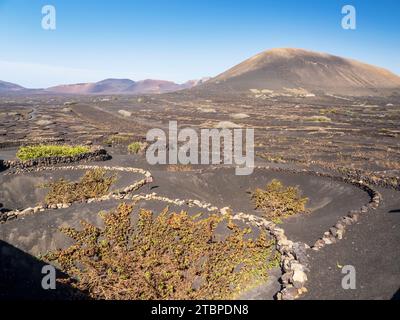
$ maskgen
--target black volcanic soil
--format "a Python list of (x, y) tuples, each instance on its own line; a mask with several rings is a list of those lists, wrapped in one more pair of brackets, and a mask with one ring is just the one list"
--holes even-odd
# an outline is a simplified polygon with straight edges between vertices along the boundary
[[(221, 208), (229, 205), (236, 212), (241, 211), (259, 215), (263, 213), (255, 211), (248, 191), (258, 187), (262, 187), (273, 179), (279, 179), (287, 185), (297, 185), (310, 199), (308, 207), (312, 212), (302, 217), (289, 219), (282, 225), (287, 231), (289, 238), (309, 242), (314, 241), (342, 215), (348, 210), (358, 208), (369, 200), (367, 195), (362, 191), (352, 186), (322, 178), (298, 174), (292, 174), (261, 169), (256, 169), (253, 175), (246, 177), (239, 177), (234, 175), (234, 170), (229, 168), (213, 169), (204, 168), (187, 172), (167, 172), (165, 167), (153, 167), (146, 165), (144, 159), (110, 152), (114, 155), (112, 160), (104, 163), (106, 165), (140, 166), (151, 171), (154, 177), (152, 185), (143, 187), (139, 192), (144, 194), (151, 192), (174, 199), (195, 199), (211, 203)], [(70, 240), (58, 231), (58, 227), (65, 226), (80, 227), (80, 220), (86, 220), (97, 226), (103, 225), (97, 212), (104, 210), (110, 210), (116, 207), (120, 201), (112, 200), (106, 202), (87, 204), (73, 204), (70, 208), (55, 210), (49, 210), (8, 222), (0, 226), (0, 239), (20, 250), (35, 256), (71, 244)], [(39, 172), (17, 175), (4, 175), (9, 171), (4, 171), (0, 178), (8, 190), (18, 191), (31, 197), (38, 192), (35, 183), (42, 180), (68, 175), (70, 179), (78, 179), (82, 172), (78, 171), (67, 171)], [(272, 270), (269, 282), (243, 295), (243, 299), (272, 299), (279, 288), (278, 278), (281, 270)], [(158, 201), (139, 202), (138, 208), (147, 208), (156, 213), (164, 209), (168, 204)], [(16, 197), (8, 200), (7, 193), (3, 191), (5, 202), (20, 207), (29, 201), (24, 197)], [(203, 213), (208, 215), (207, 211), (198, 208), (178, 207), (174, 205), (168, 205), (171, 211), (187, 210), (191, 214)], [(133, 183), (139, 178), (132, 175), (122, 175), (117, 183), (122, 186)], [(224, 237), (227, 231), (219, 228), (217, 237)], [(255, 236), (259, 231), (252, 227)], [(132, 215), (132, 220), (136, 221), (136, 215)], [(9, 188), (10, 183), (14, 188)], [(44, 192), (39, 195), (44, 196)]]
[[(317, 253), (311, 252), (311, 270), (308, 285), (309, 293), (303, 299), (344, 300), (388, 300), (392, 299), (399, 300), (400, 278), (399, 248), (400, 244), (400, 201), (399, 192), (381, 189), (379, 190), (384, 196), (383, 205), (376, 211), (363, 216), (360, 222), (350, 228), (342, 241)], [(356, 290), (344, 290), (341, 285), (344, 275), (338, 266), (353, 265), (356, 270)]]
[[(256, 152), (269, 160), (282, 162), (293, 161), (305, 164), (362, 169), (372, 171), (377, 175), (387, 174), (400, 175), (400, 147), (399, 143), (400, 97), (394, 96), (385, 98), (330, 96), (324, 95), (312, 97), (284, 96), (269, 97), (248, 92), (235, 95), (224, 94), (220, 91), (214, 94), (198, 93), (188, 91), (163, 95), (135, 97), (125, 96), (108, 97), (105, 101), (99, 97), (16, 97), (12, 100), (0, 99), (0, 144), (15, 141), (15, 144), (53, 138), (79, 143), (91, 142), (100, 144), (110, 136), (117, 133), (130, 134), (136, 139), (144, 138), (148, 130), (154, 128), (168, 129), (168, 121), (178, 121), (179, 127), (212, 128), (222, 121), (230, 121), (245, 128), (250, 127), (255, 129)], [(120, 114), (121, 109), (132, 113), (131, 117), (125, 117)], [(6, 150), (0, 153), (0, 159), (10, 158)], [(78, 101), (78, 104), (64, 106), (65, 102), (69, 103)], [(31, 118), (33, 111), (35, 116)]]
[[(105, 165), (139, 165), (151, 171), (155, 181), (150, 185), (142, 188), (139, 193), (150, 193), (155, 192), (159, 195), (174, 199), (194, 199), (209, 203), (220, 208), (231, 207), (234, 212), (242, 212), (251, 213), (262, 216), (262, 212), (256, 211), (249, 192), (259, 187), (263, 188), (273, 179), (278, 179), (286, 185), (298, 186), (304, 195), (310, 198), (307, 206), (311, 213), (300, 217), (287, 219), (283, 225), (287, 230), (289, 237), (297, 241), (303, 241), (310, 244), (315, 241), (346, 212), (353, 209), (357, 209), (368, 202), (368, 195), (356, 187), (329, 179), (302, 174), (294, 174), (282, 172), (275, 172), (263, 169), (256, 169), (251, 176), (236, 176), (233, 169), (201, 169), (188, 172), (167, 172), (165, 167), (152, 167), (144, 164), (143, 159), (133, 160), (131, 156), (126, 156), (114, 154), (113, 160), (106, 162)], [(84, 172), (80, 170), (72, 171), (61, 170), (52, 172), (39, 172), (17, 175), (6, 175), (7, 171), (3, 172), (0, 177), (3, 187), (1, 195), (6, 208), (24, 208), (44, 199), (47, 190), (38, 189), (36, 184), (51, 181), (67, 176), (72, 180), (78, 180)], [(112, 189), (118, 189), (141, 179), (141, 175), (118, 173), (118, 179)], [(103, 203), (83, 205), (94, 214), (102, 208)], [(24, 222), (19, 223), (18, 221), (7, 223), (4, 227), (14, 224), (22, 226), (27, 221), (35, 222), (38, 215), (24, 218)], [(152, 200), (154, 207), (149, 206), (156, 211), (164, 208), (168, 205)], [(75, 217), (71, 220), (67, 219), (68, 214), (78, 210), (71, 208), (64, 210), (67, 220), (72, 221), (80, 220)], [(58, 213), (51, 213), (47, 219), (58, 219), (63, 216)], [(190, 211), (196, 213), (202, 210), (198, 208), (191, 208)], [(46, 212), (39, 215), (46, 216)], [(33, 230), (30, 226), (27, 230)]]
[[(187, 91), (156, 96), (129, 97), (125, 96), (90, 97), (64, 96), (0, 97), (0, 160), (13, 159), (16, 145), (53, 138), (69, 143), (103, 143), (108, 137), (117, 133), (129, 133), (135, 139), (144, 138), (149, 128), (167, 128), (169, 119), (177, 121), (180, 127), (188, 126), (196, 129), (216, 127), (220, 121), (230, 121), (245, 128), (255, 128), (256, 152), (266, 164), (291, 168), (298, 167), (341, 170), (358, 169), (373, 177), (388, 177), (395, 180), (400, 174), (400, 108), (400, 97), (395, 95), (384, 97), (363, 97), (318, 95), (310, 97), (257, 94), (249, 91), (232, 94), (220, 90), (212, 91)], [(235, 177), (227, 167), (216, 170), (196, 167), (193, 172), (169, 172), (161, 166), (149, 167), (143, 159), (126, 155), (127, 144), (110, 149), (113, 159), (103, 164), (139, 167), (148, 169), (154, 174), (154, 183), (141, 189), (141, 193), (154, 192), (174, 198), (203, 200), (219, 206), (230, 206), (236, 210), (262, 214), (253, 210), (247, 191), (264, 185), (275, 177), (287, 184), (298, 185), (309, 199), (310, 214), (285, 220), (283, 226), (290, 239), (303, 241), (310, 244), (351, 209), (357, 209), (368, 201), (367, 195), (355, 187), (327, 179), (298, 174), (278, 173), (266, 170), (258, 170), (250, 177)], [(398, 212), (400, 208), (398, 192), (382, 189), (383, 203), (381, 208), (362, 217), (361, 221), (350, 228), (343, 241), (317, 252), (310, 252), (311, 270), (307, 287), (310, 293), (303, 298), (317, 299), (340, 298), (352, 299), (364, 297), (370, 299), (386, 299), (394, 296), (400, 285), (399, 227)], [(86, 218), (94, 223), (98, 222), (97, 211), (114, 207), (118, 202), (108, 201), (103, 203), (87, 205), (75, 204), (71, 208), (44, 212), (0, 225), (0, 239), (30, 255), (67, 242), (55, 229), (63, 223), (77, 225), (80, 219)], [(34, 203), (44, 195), (31, 194), (35, 183), (15, 182), (23, 196), (0, 198), (0, 202), (18, 206)], [(341, 272), (336, 263), (355, 265), (359, 277), (357, 291), (342, 291), (340, 284)], [(147, 202), (140, 204), (158, 211), (166, 206), (159, 202)], [(118, 110), (126, 110), (133, 114), (129, 117), (122, 117)], [(13, 182), (1, 172), (1, 190), (4, 181)], [(265, 289), (261, 297), (271, 297)], [(29, 179), (30, 173), (23, 177), (15, 179)], [(199, 209), (191, 208), (189, 212), (194, 213)], [(260, 297), (256, 291), (251, 297)], [(15, 147), (3, 149), (10, 144)], [(123, 177), (128, 182), (132, 177)]]

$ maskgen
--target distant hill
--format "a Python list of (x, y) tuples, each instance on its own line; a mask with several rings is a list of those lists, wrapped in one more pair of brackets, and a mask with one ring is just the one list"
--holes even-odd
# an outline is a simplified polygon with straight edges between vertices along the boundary
[(46, 91), (44, 92), (60, 94), (149, 94), (153, 93), (156, 94), (176, 91), (190, 88), (197, 84), (197, 82), (189, 82), (182, 84), (178, 84), (170, 81), (149, 79), (140, 81), (135, 81), (128, 79), (107, 79), (94, 83), (86, 83), (63, 85), (52, 87), (44, 90)]
[(290, 89), (302, 89), (312, 92), (318, 92), (342, 94), (369, 94), (373, 95), (387, 90), (400, 89), (400, 77), (387, 70), (353, 60), (327, 54), (308, 51), (300, 49), (273, 49), (256, 55), (208, 81), (205, 85), (201, 86), (202, 89), (225, 91), (229, 90), (240, 91), (247, 91), (253, 89), (279, 91)]
[(135, 83), (134, 81), (127, 79), (107, 79), (94, 83), (85, 83), (71, 84), (61, 85), (48, 88), (43, 91), (54, 93), (65, 94), (87, 94), (118, 93), (126, 89)]
[(113, 92), (121, 92), (126, 90), (130, 87), (136, 83), (132, 80), (128, 79), (107, 79), (94, 83), (90, 91), (90, 93), (94, 93)]
[(0, 93), (7, 92), (15, 92), (27, 90), (25, 88), (16, 84), (11, 83), (3, 81), (0, 80)]
[(93, 83), (86, 83), (68, 84), (56, 86), (45, 89), (28, 89), (18, 85), (0, 80), (0, 94), (57, 94), (96, 95), (119, 94), (132, 94), (136, 95), (143, 94), (158, 94), (182, 90), (185, 89), (189, 89), (202, 83), (206, 80), (206, 78), (201, 80), (191, 80), (182, 84), (178, 84), (170, 81), (147, 79), (148, 80), (135, 81), (128, 79), (107, 79)]

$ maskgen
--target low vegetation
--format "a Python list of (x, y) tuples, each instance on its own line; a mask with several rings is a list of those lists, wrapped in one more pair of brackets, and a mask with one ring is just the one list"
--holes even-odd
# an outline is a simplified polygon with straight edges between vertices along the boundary
[(332, 114), (339, 114), (340, 112), (340, 110), (336, 108), (329, 108), (327, 109), (321, 109), (320, 112), (321, 115)]
[(137, 154), (144, 151), (147, 145), (145, 143), (139, 142), (133, 142), (128, 145), (128, 152), (132, 154)]
[(135, 137), (132, 135), (128, 135), (118, 134), (116, 135), (112, 135), (103, 141), (103, 144), (111, 146), (124, 146), (126, 147), (128, 152), (132, 154), (136, 154), (142, 152), (146, 149), (147, 145), (146, 143), (138, 141), (134, 141)]
[(188, 172), (193, 171), (193, 167), (189, 164), (185, 165), (180, 164), (176, 164), (174, 165), (168, 165), (167, 167), (167, 171), (170, 172)]
[(260, 209), (263, 210), (268, 218), (275, 219), (283, 218), (306, 212), (306, 205), (309, 199), (301, 196), (300, 190), (296, 187), (291, 187), (293, 186), (286, 187), (278, 180), (274, 179), (271, 183), (267, 185), (265, 189), (256, 189), (252, 194), (252, 200), (254, 201), (256, 209)]
[(311, 116), (313, 117), (309, 117), (305, 119), (306, 121), (315, 122), (329, 122), (333, 121), (328, 117), (324, 116)]
[(66, 204), (103, 196), (107, 194), (111, 186), (115, 180), (115, 176), (106, 176), (105, 170), (101, 169), (94, 169), (86, 172), (79, 182), (73, 182), (62, 179), (54, 182), (42, 185), (43, 188), (48, 188), (50, 189), (45, 199), (46, 204), (50, 205), (57, 204)]
[(118, 145), (129, 144), (133, 137), (128, 135), (112, 135), (105, 139), (103, 143), (106, 145)]
[[(97, 299), (230, 299), (247, 289), (267, 280), (269, 268), (278, 265), (279, 257), (276, 253), (274, 242), (264, 233), (253, 239), (247, 237), (251, 230), (239, 228), (228, 216), (213, 215), (203, 218), (201, 214), (190, 217), (186, 212), (170, 213), (167, 208), (155, 217), (151, 211), (140, 209), (135, 227), (131, 222), (131, 217), (134, 207), (124, 203), (109, 213), (99, 213), (104, 223), (104, 228), (100, 229), (86, 222), (82, 222), (82, 230), (64, 228), (60, 230), (76, 242), (70, 247), (47, 254), (45, 259), (58, 265), (69, 277), (68, 283), (78, 289)], [(222, 223), (229, 234), (222, 240), (218, 240), (214, 232)]]
[(20, 147), (16, 155), (18, 159), (24, 161), (41, 158), (47, 157), (66, 156), (73, 156), (89, 152), (91, 150), (85, 146), (79, 146), (57, 145), (37, 145), (35, 146), (30, 146)]

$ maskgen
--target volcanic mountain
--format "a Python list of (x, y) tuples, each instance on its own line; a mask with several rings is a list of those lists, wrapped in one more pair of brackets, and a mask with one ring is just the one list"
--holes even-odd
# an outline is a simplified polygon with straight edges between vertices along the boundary
[(247, 91), (252, 89), (282, 91), (289, 89), (304, 89), (310, 92), (316, 92), (356, 95), (362, 94), (373, 95), (400, 89), (400, 77), (382, 68), (328, 54), (308, 51), (300, 49), (273, 49), (254, 56), (212, 79), (202, 86), (202, 89), (232, 91)]

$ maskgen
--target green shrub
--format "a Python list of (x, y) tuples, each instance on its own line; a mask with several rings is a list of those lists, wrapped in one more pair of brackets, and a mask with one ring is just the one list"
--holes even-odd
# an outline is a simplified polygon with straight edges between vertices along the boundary
[(184, 165), (180, 164), (176, 164), (174, 165), (168, 165), (167, 167), (167, 171), (170, 172), (189, 172), (194, 170), (192, 166), (190, 164)]
[(107, 145), (121, 145), (125, 144), (125, 145), (129, 143), (129, 141), (131, 141), (133, 137), (128, 135), (112, 135), (105, 139), (103, 143)]
[(73, 156), (89, 152), (91, 150), (85, 146), (79, 146), (57, 145), (38, 145), (36, 146), (30, 146), (20, 147), (16, 155), (19, 160), (25, 161), (33, 159), (48, 157), (63, 156)]
[(306, 208), (305, 207), (308, 201), (307, 197), (301, 197), (299, 189), (296, 187), (290, 187), (285, 188), (281, 182), (275, 179), (271, 183), (267, 185), (265, 189), (256, 189), (252, 194), (252, 199), (255, 203), (256, 209), (262, 209), (268, 218), (274, 219), (291, 216), (299, 213), (306, 212)]
[(305, 121), (316, 122), (329, 122), (333, 121), (328, 117), (324, 116), (313, 116), (305, 119), (307, 120)]
[[(244, 290), (266, 281), (269, 269), (278, 265), (279, 257), (275, 249), (274, 243), (263, 231), (255, 240), (247, 237), (251, 230), (241, 229), (232, 222), (229, 216), (212, 215), (203, 219), (201, 214), (191, 217), (185, 212), (169, 213), (167, 208), (155, 217), (150, 210), (140, 209), (135, 227), (131, 223), (132, 206), (122, 203), (117, 209), (100, 215), (104, 223), (104, 228), (100, 229), (86, 222), (82, 222), (83, 229), (79, 231), (71, 228), (62, 228), (62, 232), (72, 238), (75, 242), (71, 247), (46, 254), (45, 259), (56, 262), (65, 273), (69, 275), (69, 284), (89, 294), (92, 299), (121, 299), (125, 300), (150, 299), (227, 299), (234, 298)], [(228, 234), (224, 239), (216, 240), (215, 231), (222, 223), (227, 228)]]
[(144, 149), (146, 145), (144, 143), (138, 142), (133, 142), (128, 145), (128, 152), (132, 154), (136, 154), (144, 150)]

